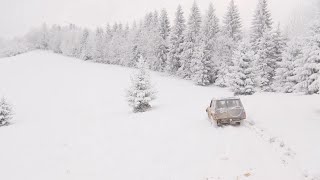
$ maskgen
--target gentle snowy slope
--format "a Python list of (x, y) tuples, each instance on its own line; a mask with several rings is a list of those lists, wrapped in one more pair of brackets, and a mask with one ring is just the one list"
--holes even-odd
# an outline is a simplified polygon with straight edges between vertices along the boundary
[(153, 102), (154, 108), (149, 112), (135, 114), (131, 112), (124, 97), (125, 89), (129, 87), (130, 75), (134, 70), (117, 66), (91, 63), (43, 51), (35, 51), (14, 57), (0, 59), (0, 95), (5, 95), (15, 108), (15, 117), (11, 126), (0, 127), (0, 178), (8, 180), (100, 180), (104, 179), (123, 180), (163, 180), (252, 179), (266, 180), (275, 179), (288, 179), (292, 180), (307, 179), (319, 175), (320, 157), (320, 145), (317, 143), (320, 137), (320, 96), (307, 96), (272, 94), (260, 94), (242, 98), (247, 111), (249, 121), (238, 127), (229, 127), (219, 128), (209, 123), (204, 110), (213, 96), (231, 96), (232, 93), (224, 89), (212, 87), (198, 87), (189, 82), (170, 77), (163, 74), (152, 73), (152, 79), (158, 92), (158, 98)]

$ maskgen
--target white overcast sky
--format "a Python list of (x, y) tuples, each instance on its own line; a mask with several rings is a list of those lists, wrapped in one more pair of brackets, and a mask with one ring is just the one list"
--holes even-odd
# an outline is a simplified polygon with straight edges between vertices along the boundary
[[(0, 37), (9, 38), (16, 36), (20, 36), (27, 32), (30, 28), (38, 26), (44, 22), (48, 24), (60, 24), (73, 23), (82, 26), (93, 28), (97, 26), (104, 26), (108, 22), (126, 22), (130, 23), (134, 20), (138, 20), (145, 15), (146, 12), (166, 8), (172, 21), (177, 4), (181, 4), (185, 12), (185, 16), (189, 14), (189, 10), (194, 0), (0, 0)], [(274, 21), (286, 24), (287, 20), (293, 15), (293, 12), (303, 12), (309, 5), (311, 0), (269, 0), (269, 8), (272, 14)], [(252, 16), (258, 0), (234, 0), (239, 7), (244, 28), (250, 27)], [(201, 9), (203, 14), (211, 1), (214, 4), (217, 14), (221, 20), (226, 10), (229, 0), (196, 0)]]

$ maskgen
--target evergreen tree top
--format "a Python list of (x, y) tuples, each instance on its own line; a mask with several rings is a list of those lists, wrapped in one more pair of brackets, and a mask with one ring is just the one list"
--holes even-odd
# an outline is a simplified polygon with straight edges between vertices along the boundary
[(273, 24), (271, 16), (271, 14), (268, 9), (268, 7), (267, 0), (259, 0), (257, 5), (252, 23), (252, 33), (251, 35), (252, 41), (256, 41), (258, 39), (262, 37), (265, 32), (272, 29), (272, 24)]
[(205, 16), (203, 24), (203, 40), (207, 42), (208, 42), (214, 38), (219, 31), (219, 20), (215, 13), (215, 10), (212, 3), (210, 3), (209, 6), (208, 10)]
[(186, 28), (184, 15), (181, 5), (178, 5), (175, 15), (174, 24), (172, 29), (172, 33), (170, 34), (175, 35), (181, 35), (185, 29)]
[(235, 41), (239, 41), (241, 38), (241, 30), (242, 26), (240, 18), (240, 14), (238, 8), (235, 3), (234, 0), (231, 0), (229, 4), (227, 12), (225, 16), (224, 17), (224, 22), (223, 20), (224, 25), (223, 28), (224, 32), (227, 36), (231, 38)]
[(185, 22), (184, 13), (181, 6), (182, 5), (178, 5), (175, 15), (175, 24), (184, 24)]
[(195, 33), (199, 33), (200, 29), (201, 20), (201, 16), (199, 8), (195, 0), (194, 2), (191, 9), (191, 13), (188, 20), (188, 25), (189, 31), (194, 31)]
[(170, 31), (170, 24), (167, 12), (165, 9), (162, 9), (160, 17), (160, 34), (162, 38), (162, 39), (166, 40), (169, 35)]

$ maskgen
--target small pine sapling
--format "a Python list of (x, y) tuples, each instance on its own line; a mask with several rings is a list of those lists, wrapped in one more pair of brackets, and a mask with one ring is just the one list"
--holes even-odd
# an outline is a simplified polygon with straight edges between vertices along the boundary
[(156, 93), (153, 89), (150, 80), (150, 76), (146, 68), (146, 64), (144, 58), (140, 57), (137, 67), (139, 68), (138, 72), (131, 77), (131, 86), (129, 90), (127, 92), (127, 99), (129, 103), (129, 105), (133, 108), (133, 112), (144, 112), (150, 109), (151, 107), (150, 102), (155, 99), (155, 95)]
[(12, 108), (10, 104), (8, 103), (7, 102), (5, 98), (3, 97), (0, 102), (0, 126), (4, 126), (9, 124), (9, 120), (12, 119)]

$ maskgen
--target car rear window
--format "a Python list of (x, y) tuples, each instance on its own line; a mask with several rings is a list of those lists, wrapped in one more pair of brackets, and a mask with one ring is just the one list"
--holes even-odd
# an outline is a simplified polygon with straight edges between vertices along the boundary
[(242, 105), (240, 101), (241, 100), (227, 100), (227, 104), (228, 108), (237, 107), (242, 107)]
[(227, 102), (224, 100), (220, 100), (216, 102), (216, 107), (217, 109), (222, 108), (227, 108)]
[(220, 100), (216, 102), (216, 106), (218, 109), (221, 108), (229, 108), (238, 107), (242, 107), (242, 105), (240, 101), (240, 100), (235, 99), (233, 100)]

